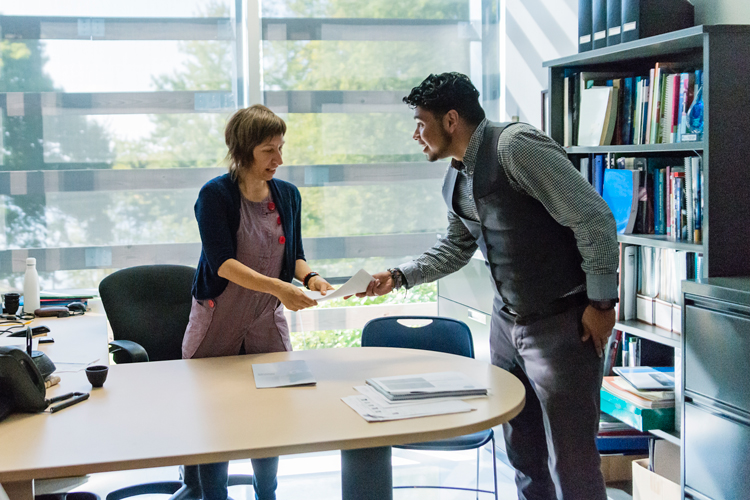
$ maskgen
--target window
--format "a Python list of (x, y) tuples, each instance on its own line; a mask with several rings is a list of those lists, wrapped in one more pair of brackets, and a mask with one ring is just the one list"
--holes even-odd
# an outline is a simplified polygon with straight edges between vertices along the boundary
[(303, 197), (303, 235), (306, 255), (314, 268), (333, 280), (344, 279), (363, 267), (374, 272), (405, 261), (432, 245), (447, 223), (440, 188), (447, 162), (428, 163), (412, 138), (412, 112), (400, 100), (428, 74), (456, 70), (470, 75), (480, 92), (489, 118), (499, 119), (499, 0), (427, 0), (420, 2), (394, 2), (386, 0), (237, 1), (229, 0), (177, 0), (123, 4), (90, 0), (64, 7), (53, 1), (24, 2), (2, 7), (0, 50), (0, 150), (0, 284), (20, 289), (26, 256), (35, 256), (44, 288), (93, 288), (111, 270), (140, 264), (169, 263), (196, 265), (201, 244), (192, 210), (199, 189), (207, 180), (225, 172), (224, 120), (238, 108), (261, 100), (288, 121), (284, 165), (276, 175), (299, 186)]

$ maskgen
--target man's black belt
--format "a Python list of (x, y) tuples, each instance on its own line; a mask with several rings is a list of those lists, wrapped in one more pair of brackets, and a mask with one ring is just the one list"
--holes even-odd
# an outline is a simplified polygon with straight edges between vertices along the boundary
[(552, 302), (538, 309), (532, 313), (524, 315), (518, 314), (512, 307), (505, 305), (502, 309), (507, 313), (515, 317), (516, 324), (523, 325), (528, 325), (536, 321), (562, 313), (572, 308), (581, 306), (588, 303), (587, 291), (582, 291), (559, 298)]

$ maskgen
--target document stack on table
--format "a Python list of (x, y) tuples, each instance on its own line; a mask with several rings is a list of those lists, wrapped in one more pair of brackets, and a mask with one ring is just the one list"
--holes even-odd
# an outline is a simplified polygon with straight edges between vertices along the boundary
[(422, 374), (373, 378), (366, 380), (367, 385), (354, 387), (361, 394), (342, 398), (342, 400), (369, 422), (412, 418), (433, 415), (467, 412), (473, 409), (469, 404), (460, 399), (487, 396), (487, 388), (476, 383), (465, 375), (458, 372), (438, 372)]

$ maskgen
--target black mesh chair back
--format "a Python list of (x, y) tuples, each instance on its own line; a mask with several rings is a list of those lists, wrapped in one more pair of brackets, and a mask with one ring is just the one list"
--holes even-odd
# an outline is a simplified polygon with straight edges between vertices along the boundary
[[(115, 363), (124, 363), (182, 359), (182, 341), (188, 324), (192, 301), (191, 289), (196, 269), (188, 266), (174, 265), (145, 265), (118, 270), (100, 281), (99, 291), (106, 314), (113, 331), (114, 341), (109, 344)], [(200, 483), (196, 466), (185, 466), (181, 471), (181, 480), (152, 482), (123, 487), (107, 494), (106, 500), (123, 500), (134, 496), (160, 494), (170, 495), (170, 500), (197, 500), (201, 497)], [(229, 486), (253, 484), (253, 475), (231, 474), (229, 478)]]
[[(195, 269), (189, 266), (173, 265), (145, 265), (118, 270), (102, 280), (99, 286), (101, 299), (116, 340), (126, 340), (135, 342), (144, 348), (150, 361), (182, 359), (182, 341), (189, 319), (192, 298), (191, 290)], [(118, 362), (118, 352), (114, 351), (115, 361)]]

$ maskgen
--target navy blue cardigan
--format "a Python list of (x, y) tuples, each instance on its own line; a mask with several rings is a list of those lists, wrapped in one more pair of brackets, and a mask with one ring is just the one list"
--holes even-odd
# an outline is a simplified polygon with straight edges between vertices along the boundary
[[(241, 218), (240, 214), (241, 196), (238, 182), (232, 180), (229, 174), (225, 174), (209, 181), (202, 187), (194, 208), (202, 242), (202, 249), (192, 288), (192, 294), (198, 301), (218, 297), (228, 285), (228, 280), (218, 276), (218, 270), (224, 262), (237, 256), (237, 234)], [(301, 198), (299, 190), (293, 184), (277, 179), (268, 182), (271, 195), (280, 216), (285, 237), (284, 259), (279, 279), (290, 283), (293, 279), (297, 259), (305, 259), (301, 237)]]

